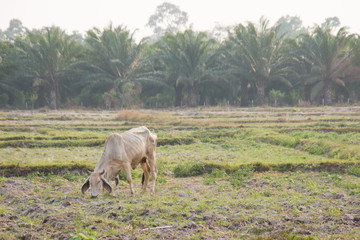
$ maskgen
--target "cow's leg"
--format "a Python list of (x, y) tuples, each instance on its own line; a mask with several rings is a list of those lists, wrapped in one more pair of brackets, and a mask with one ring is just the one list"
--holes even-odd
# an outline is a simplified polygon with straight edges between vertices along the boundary
[(118, 173), (115, 178), (115, 183), (117, 187), (120, 181)]
[(128, 182), (130, 187), (130, 191), (132, 195), (134, 194), (133, 183), (132, 185), (131, 169), (130, 164), (124, 166), (124, 170), (126, 175), (126, 178)]
[(143, 170), (143, 177), (142, 182), (143, 190), (146, 191), (149, 180), (150, 172), (150, 168), (149, 164), (146, 160), (146, 158), (143, 158), (141, 161), (141, 167)]
[(152, 158), (149, 158), (150, 172), (152, 177), (151, 186), (151, 193), (155, 193), (155, 184), (157, 176), (156, 160), (154, 155)]

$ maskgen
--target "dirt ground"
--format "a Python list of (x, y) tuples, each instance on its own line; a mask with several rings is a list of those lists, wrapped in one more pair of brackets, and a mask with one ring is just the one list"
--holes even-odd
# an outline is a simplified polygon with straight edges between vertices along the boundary
[(81, 195), (80, 190), (84, 176), (80, 176), (72, 182), (58, 176), (45, 177), (33, 176), (18, 178), (0, 178), (0, 239), (360, 239), (360, 208), (359, 179), (352, 176), (321, 173), (284, 173), (270, 172), (259, 173), (235, 186), (224, 178), (214, 179), (204, 177), (182, 178), (165, 177), (157, 183), (157, 191), (154, 196), (140, 192), (140, 179), (136, 180), (135, 188), (138, 192), (132, 197), (125, 181), (111, 194), (105, 193), (95, 199), (89, 198), (89, 194)]

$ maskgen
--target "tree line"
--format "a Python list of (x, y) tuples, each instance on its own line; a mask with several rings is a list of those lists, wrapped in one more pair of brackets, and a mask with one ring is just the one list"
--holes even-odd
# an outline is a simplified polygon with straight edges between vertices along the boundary
[(340, 27), (330, 18), (323, 24), (310, 29), (305, 29), (299, 25), (298, 18), (286, 16), (271, 27), (267, 19), (261, 18), (258, 23), (239, 24), (226, 29), (225, 37), (221, 39), (208, 32), (198, 32), (189, 27), (183, 30), (165, 31), (155, 37), (151, 37), (136, 41), (133, 32), (122, 26), (109, 25), (103, 29), (94, 28), (88, 31), (85, 37), (77, 33), (69, 34), (57, 26), (46, 27), (42, 29), (28, 30), (24, 28), (19, 20), (12, 20), (8, 30), (0, 32), (0, 108), (10, 108), (29, 109), (47, 107), (54, 109), (78, 106), (106, 108), (159, 107), (197, 106), (229, 104), (236, 106), (291, 105), (330, 105), (338, 103), (356, 103), (360, 101), (360, 42), (359, 35), (351, 33), (344, 27)]

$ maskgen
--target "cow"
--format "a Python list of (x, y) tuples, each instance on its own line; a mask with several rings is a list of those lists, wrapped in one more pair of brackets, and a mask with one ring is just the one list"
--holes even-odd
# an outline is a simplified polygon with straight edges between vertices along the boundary
[(152, 178), (151, 187), (151, 193), (155, 193), (155, 182), (157, 177), (156, 158), (156, 153), (157, 135), (149, 131), (148, 127), (142, 126), (143, 127), (134, 128), (120, 134), (112, 133), (107, 139), (105, 143), (104, 150), (98, 162), (95, 167), (94, 172), (89, 172), (89, 176), (85, 181), (81, 189), (83, 195), (90, 187), (91, 191), (91, 197), (94, 198), (98, 196), (101, 192), (104, 189), (111, 193), (112, 189), (108, 181), (114, 177), (115, 179), (116, 187), (119, 182), (119, 178), (118, 175), (121, 169), (125, 171), (127, 181), (130, 187), (131, 196), (134, 194), (134, 190), (131, 175), (131, 168), (134, 169), (140, 164), (143, 170), (142, 185), (144, 191), (145, 191), (149, 182), (150, 173)]

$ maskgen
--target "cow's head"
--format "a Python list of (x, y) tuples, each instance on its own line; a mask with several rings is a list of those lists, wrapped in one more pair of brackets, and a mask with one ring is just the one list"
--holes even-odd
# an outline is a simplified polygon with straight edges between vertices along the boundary
[(103, 188), (107, 190), (110, 194), (112, 191), (112, 189), (109, 183), (104, 176), (105, 172), (105, 168), (102, 172), (92, 172), (88, 171), (90, 176), (86, 179), (81, 189), (81, 192), (84, 194), (90, 187), (91, 193), (91, 197), (94, 198), (98, 196), (101, 192)]

